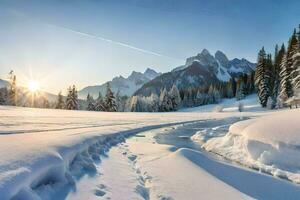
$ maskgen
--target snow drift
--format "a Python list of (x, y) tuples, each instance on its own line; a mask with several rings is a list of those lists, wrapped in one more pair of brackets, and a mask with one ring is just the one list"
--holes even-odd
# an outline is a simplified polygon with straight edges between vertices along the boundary
[(217, 138), (213, 138), (208, 141), (202, 146), (207, 150), (221, 155), (231, 160), (235, 161), (244, 165), (261, 171), (276, 176), (290, 180), (296, 183), (300, 183), (300, 159), (299, 161), (300, 153), (300, 109), (296, 110), (291, 110), (281, 111), (275, 114), (265, 116), (260, 118), (248, 120), (236, 123), (231, 126), (228, 133), (223, 137)]

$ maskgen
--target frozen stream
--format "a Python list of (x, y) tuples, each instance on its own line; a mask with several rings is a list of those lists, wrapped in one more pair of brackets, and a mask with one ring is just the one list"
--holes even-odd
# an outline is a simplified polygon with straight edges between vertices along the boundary
[(76, 189), (69, 190), (68, 195), (57, 196), (52, 199), (115, 199), (119, 200), (136, 199), (146, 200), (151, 199), (167, 200), (182, 199), (198, 199), (199, 193), (202, 193), (204, 199), (219, 199), (221, 194), (223, 199), (246, 199), (250, 198), (261, 199), (296, 199), (300, 194), (300, 188), (296, 185), (280, 179), (235, 165), (209, 153), (201, 149), (201, 140), (193, 141), (190, 137), (199, 132), (203, 141), (213, 137), (218, 137), (226, 134), (230, 125), (242, 119), (236, 117), (219, 120), (206, 120), (161, 128), (141, 132), (129, 138), (125, 142), (112, 147), (106, 155), (101, 156), (101, 162), (96, 164), (97, 171), (93, 175), (87, 174), (77, 181)]

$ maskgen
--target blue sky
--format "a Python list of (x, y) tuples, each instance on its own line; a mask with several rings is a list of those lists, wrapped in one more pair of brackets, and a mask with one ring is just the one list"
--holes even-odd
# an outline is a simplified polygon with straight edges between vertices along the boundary
[(61, 90), (65, 91), (70, 84), (75, 84), (80, 88), (89, 85), (100, 84), (118, 75), (128, 76), (132, 70), (143, 71), (148, 67), (154, 68), (155, 70), (165, 72), (184, 63), (185, 58), (196, 54), (206, 47), (212, 54), (217, 50), (221, 50), (230, 58), (239, 57), (255, 61), (258, 49), (264, 45), (268, 51), (273, 51), (274, 44), (286, 42), (294, 27), (297, 27), (300, 22), (300, 2), (296, 1), (264, 0), (180, 0), (88, 0), (84, 1), (58, 0), (44, 1), (0, 0), (0, 77), (5, 78), (10, 69), (14, 69), (21, 82), (24, 82), (26, 77), (40, 80), (44, 89), (55, 93)]

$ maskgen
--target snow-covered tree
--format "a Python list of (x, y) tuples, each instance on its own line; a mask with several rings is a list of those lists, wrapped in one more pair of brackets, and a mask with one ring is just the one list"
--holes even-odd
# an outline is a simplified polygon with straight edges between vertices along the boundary
[(292, 83), (293, 84), (294, 92), (297, 94), (295, 95), (300, 95), (300, 24), (299, 26), (298, 36), (297, 45), (297, 49), (294, 55), (293, 56), (293, 67), (292, 67), (294, 71)]
[(267, 63), (266, 54), (264, 48), (262, 48), (259, 53), (258, 56), (258, 60), (256, 68), (255, 77), (255, 84), (256, 86), (259, 99), (262, 106), (262, 107), (266, 107), (267, 105), (268, 98), (270, 94), (269, 87), (269, 80), (270, 76), (268, 72), (268, 67)]
[(61, 91), (58, 93), (57, 100), (55, 107), (57, 109), (64, 109), (65, 105), (64, 101), (63, 100), (63, 95), (62, 97)]
[(172, 107), (172, 103), (171, 98), (170, 98), (168, 93), (166, 89), (167, 88), (164, 88), (161, 93), (160, 96), (160, 109), (158, 109), (162, 112), (167, 112), (172, 110), (173, 109)]
[(117, 111), (117, 107), (115, 98), (114, 94), (111, 89), (110, 86), (109, 82), (108, 84), (107, 82), (107, 86), (105, 100), (105, 105), (106, 111), (111, 112), (115, 112)]
[(103, 98), (101, 92), (99, 92), (99, 94), (96, 100), (95, 105), (95, 110), (98, 111), (105, 111), (105, 107)]
[(151, 103), (150, 108), (151, 109), (150, 112), (158, 112), (159, 110), (159, 98), (157, 94), (153, 93), (152, 93), (150, 97), (150, 105)]
[(16, 106), (17, 102), (17, 89), (16, 80), (16, 76), (13, 71), (12, 69), (9, 74), (9, 84), (8, 97), (9, 105)]
[(71, 110), (77, 110), (79, 108), (78, 99), (77, 91), (75, 85), (72, 86), (74, 87), (69, 87), (68, 90), (68, 92), (66, 100), (66, 109)]
[(95, 111), (95, 102), (93, 97), (88, 93), (87, 98), (86, 102), (87, 100), (87, 110), (90, 111)]
[(169, 93), (169, 97), (170, 97), (172, 105), (172, 110), (176, 110), (180, 107), (181, 101), (181, 99), (179, 91), (176, 85), (174, 84), (171, 89)]
[(281, 67), (280, 78), (281, 76), (280, 85), (279, 100), (278, 105), (280, 108), (283, 104), (283, 102), (285, 102), (289, 97), (289, 90), (292, 86), (290, 81), (288, 72), (287, 67), (287, 57), (286, 53), (283, 57), (281, 64)]
[(283, 43), (279, 51), (278, 49), (278, 45), (277, 44), (275, 48), (274, 61), (274, 68), (273, 74), (274, 80), (273, 85), (273, 89), (271, 93), (271, 103), (270, 107), (271, 109), (275, 108), (278, 104), (277, 102), (280, 89), (280, 84), (281, 78), (280, 74), (281, 70), (281, 65), (283, 57), (285, 53), (285, 47)]

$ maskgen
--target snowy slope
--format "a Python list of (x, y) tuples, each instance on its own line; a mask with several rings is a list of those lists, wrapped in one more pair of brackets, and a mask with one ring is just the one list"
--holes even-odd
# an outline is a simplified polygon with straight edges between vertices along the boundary
[(282, 178), (288, 179), (296, 183), (300, 183), (300, 164), (299, 160), (300, 152), (299, 148), (300, 144), (300, 125), (299, 121), (300, 111), (299, 109), (282, 111), (263, 117), (240, 122), (232, 125), (229, 130), (228, 134), (223, 137), (217, 138), (213, 138), (203, 145), (206, 150), (214, 152), (239, 163)]

